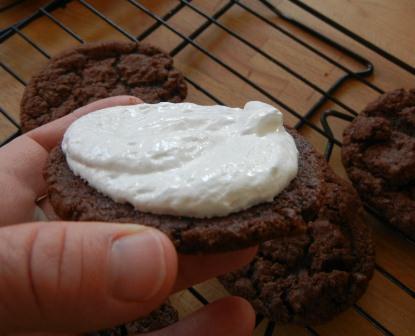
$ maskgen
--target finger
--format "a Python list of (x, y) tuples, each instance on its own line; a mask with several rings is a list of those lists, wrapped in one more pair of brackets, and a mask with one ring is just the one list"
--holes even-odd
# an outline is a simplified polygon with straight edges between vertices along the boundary
[(76, 110), (72, 113), (51, 122), (33, 130), (25, 134), (27, 136), (33, 139), (48, 151), (49, 151), (58, 144), (59, 144), (67, 127), (74, 121), (80, 117), (90, 112), (109, 107), (116, 106), (131, 105), (143, 103), (142, 99), (132, 96), (115, 96), (99, 100), (94, 102)]
[(59, 143), (67, 127), (75, 120), (81, 116), (93, 111), (103, 108), (120, 105), (138, 104), (143, 101), (135, 97), (129, 96), (116, 96), (97, 101), (83, 107), (64, 117), (51, 122), (35, 129), (17, 138), (7, 145), (1, 148), (0, 153), (2, 159), (1, 172), (6, 172), (14, 176), (23, 184), (27, 184), (36, 192), (40, 192), (44, 191), (44, 181), (40, 174), (47, 157), (48, 151)]
[(221, 275), (239, 268), (249, 263), (255, 255), (257, 251), (256, 246), (248, 249), (224, 253), (200, 255), (179, 255), (179, 266), (178, 277), (173, 291), (178, 291), (211, 278)]
[(138, 104), (142, 101), (132, 96), (117, 96), (95, 102), (77, 110), (71, 114), (36, 129), (19, 137), (0, 149), (0, 176), (2, 195), (0, 199), (0, 208), (9, 210), (5, 216), (0, 219), (0, 225), (11, 224), (30, 221), (33, 217), (34, 207), (35, 200), (46, 192), (46, 185), (42, 175), (42, 171), (48, 155), (48, 150), (59, 143), (65, 130), (71, 122), (83, 115), (97, 109), (118, 105)]
[(2, 195), (0, 199), (0, 209), (7, 209), (0, 219), (1, 225), (17, 223), (24, 221), (29, 221), (33, 218), (34, 206), (35, 201), (38, 196), (46, 192), (46, 186), (42, 176), (43, 167), (46, 161), (48, 153), (38, 144), (33, 140), (24, 136), (21, 136), (0, 149), (0, 176)]
[(156, 230), (137, 225), (123, 225), (106, 223), (40, 222), (0, 228), (0, 322), (0, 334), (11, 332), (48, 331), (82, 332), (88, 330), (98, 330), (106, 328), (147, 315), (163, 303), (173, 287), (177, 273), (177, 256), (173, 245), (165, 235)]
[(255, 325), (255, 314), (250, 304), (242, 298), (234, 297), (227, 297), (210, 304), (175, 324), (164, 329), (148, 334), (148, 336), (191, 336), (195, 335), (202, 336), (208, 336), (212, 335), (219, 336), (245, 336), (252, 335)]

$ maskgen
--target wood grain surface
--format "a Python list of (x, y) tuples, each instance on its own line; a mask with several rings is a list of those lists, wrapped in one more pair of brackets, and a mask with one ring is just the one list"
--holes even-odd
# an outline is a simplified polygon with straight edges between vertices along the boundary
[[(322, 97), (321, 90), (326, 90), (346, 72), (332, 61), (352, 71), (361, 70), (362, 65), (321, 41), (279, 18), (258, 1), (240, 1), (269, 20), (312, 48), (307, 48), (236, 4), (217, 22), (233, 31), (244, 41), (239, 40), (213, 23), (193, 43), (211, 53), (218, 59), (212, 59), (195, 46), (188, 45), (175, 56), (175, 64), (187, 77), (207, 90), (226, 105), (241, 106), (248, 100), (261, 100), (278, 106), (283, 111), (287, 123), (294, 126), (298, 119), (289, 110), (303, 116)], [(328, 1), (304, 0), (303, 2), (369, 42), (375, 49), (364, 45), (289, 1), (270, 1), (279, 9), (373, 62), (375, 71), (367, 80), (383, 91), (415, 87), (415, 75), (390, 61), (375, 50), (379, 48), (401, 60), (413, 69), (415, 65), (413, 17), (415, 13), (415, 0), (332, 0)], [(312, 327), (319, 335), (381, 335), (387, 333), (398, 335), (415, 335), (415, 244), (367, 213), (366, 220), (373, 228), (377, 257), (377, 269), (367, 292), (355, 306), (325, 325)], [(22, 35), (15, 34), (0, 45), (0, 61), (26, 82), (47, 63), (47, 58), (24, 39), (25, 35), (51, 56), (80, 43), (44, 15), (21, 30)], [(128, 40), (125, 36), (100, 18), (78, 1), (73, 1), (65, 7), (54, 11), (53, 16), (86, 41), (115, 39)], [(91, 0), (87, 2), (134, 37), (155, 23), (153, 19), (126, 1)], [(321, 130), (320, 115), (328, 108), (346, 113), (357, 112), (380, 94), (366, 84), (353, 78), (334, 95), (334, 101), (327, 102), (310, 121)], [(2, 67), (0, 71), (0, 107), (17, 122), (19, 121), (19, 104), (24, 86)], [(168, 20), (170, 26), (187, 36), (207, 20), (188, 6)], [(25, 1), (16, 7), (0, 13), (0, 28), (4, 28), (32, 12), (46, 1)], [(183, 39), (163, 25), (143, 40), (169, 51), (176, 47)], [(188, 290), (174, 295), (172, 299), (182, 317), (203, 306)], [(195, 287), (209, 302), (228, 294), (216, 279), (212, 279)], [(158, 15), (164, 15), (179, 2), (171, 0), (159, 1), (146, 0), (139, 2)], [(301, 130), (322, 154), (328, 139), (309, 126), (304, 126)], [(210, 16), (227, 2), (216, 0), (195, 0), (191, 4)], [(310, 330), (295, 326), (276, 326), (274, 335), (308, 335)], [(212, 99), (189, 84), (188, 101), (205, 104), (215, 103)], [(16, 127), (0, 113), (0, 142), (16, 132)], [(346, 177), (340, 161), (340, 148), (335, 146), (329, 163), (340, 176)], [(347, 123), (333, 118), (329, 122), (337, 139), (341, 140), (341, 134)], [(257, 327), (254, 335), (263, 335), (268, 326), (268, 321), (264, 320)], [(255, 51), (246, 41), (259, 48), (262, 52)], [(328, 57), (322, 57), (313, 52), (313, 48)], [(217, 60), (231, 67), (235, 72), (230, 71)]]

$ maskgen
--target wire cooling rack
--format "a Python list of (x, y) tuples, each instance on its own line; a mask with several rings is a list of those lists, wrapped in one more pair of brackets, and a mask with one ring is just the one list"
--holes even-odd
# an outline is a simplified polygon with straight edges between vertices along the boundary
[[(223, 1), (223, 5), (212, 13), (207, 13), (190, 0), (181, 0), (165, 14), (160, 16), (138, 1), (126, 0), (134, 9), (152, 19), (153, 24), (136, 36), (107, 16), (91, 4), (91, 1), (79, 0), (78, 3), (98, 18), (132, 41), (140, 41), (156, 33), (162, 26), (179, 38), (179, 43), (169, 51), (171, 56), (176, 56), (189, 46), (191, 46), (224, 70), (228, 72), (296, 118), (295, 128), (299, 130), (307, 126), (325, 138), (326, 144), (324, 153), (326, 160), (330, 159), (334, 146), (341, 146), (341, 141), (335, 137), (331, 124), (340, 120), (350, 122), (357, 113), (355, 109), (333, 96), (350, 81), (356, 81), (378, 94), (383, 93), (382, 89), (366, 79), (375, 70), (371, 61), (305, 24), (287, 15), (267, 0), (245, 1)], [(274, 94), (245, 75), (233, 65), (223, 60), (197, 41), (198, 37), (203, 34), (212, 26), (231, 36), (248, 48), (319, 94), (320, 98), (302, 114)], [(317, 83), (308, 79), (296, 68), (280, 60), (237, 32), (229, 28), (222, 20), (234, 6), (254, 16), (268, 26), (301, 46), (338, 69), (342, 70), (342, 74), (327, 88), (323, 88)], [(46, 18), (54, 24), (55, 29), (61, 30), (80, 43), (85, 40), (53, 14), (56, 10), (65, 8), (71, 1), (65, 0), (55, 0), (40, 8), (32, 15), (0, 32), (0, 43), (4, 42), (17, 35), (46, 58), (50, 58), (48, 52), (23, 31), (41, 18)], [(346, 28), (298, 0), (289, 0), (289, 2), (371, 50), (411, 75), (415, 75), (415, 70), (412, 66), (350, 31)], [(203, 18), (203, 22), (190, 33), (184, 34), (173, 26), (170, 21), (183, 10), (190, 10)], [(314, 41), (323, 43), (354, 61), (361, 70), (352, 70), (338, 61), (328, 53), (321, 50)], [(264, 7), (268, 12), (284, 22), (309, 35), (312, 39), (308, 40), (301, 38), (290, 30), (253, 8), (254, 2)], [(394, 335), (390, 330), (356, 303), (353, 308), (356, 312), (366, 319), (383, 335)], [(218, 104), (225, 104), (204, 85), (185, 75), (185, 79), (191, 87)], [(415, 298), (414, 291), (377, 264), (376, 270), (411, 297)], [(19, 124), (12, 114), (0, 106), (0, 112), (18, 130), (2, 141), (1, 146), (20, 135)], [(324, 107), (329, 102), (342, 108), (342, 112), (332, 109), (320, 114), (321, 128), (311, 121)], [(21, 84), (26, 85), (25, 81), (12, 66), (1, 61), (1, 67)], [(278, 328), (273, 321), (267, 321), (264, 335), (278, 335)], [(189, 293), (204, 305), (209, 301), (195, 288), (188, 288)], [(317, 331), (309, 325), (306, 329), (310, 335), (318, 335)], [(414, 245), (413, 241), (402, 233), (398, 232), (401, 237)], [(263, 316), (257, 316), (257, 325), (263, 321)], [(366, 210), (380, 218), (371, 208)]]

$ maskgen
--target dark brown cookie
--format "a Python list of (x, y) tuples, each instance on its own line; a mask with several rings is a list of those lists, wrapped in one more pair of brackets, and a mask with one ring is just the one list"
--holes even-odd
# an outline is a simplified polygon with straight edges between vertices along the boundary
[(24, 132), (61, 117), (84, 105), (103, 98), (119, 95), (132, 95), (140, 98), (146, 103), (157, 103), (163, 101), (180, 102), (186, 97), (187, 87), (181, 74), (173, 66), (173, 59), (168, 55), (159, 49), (150, 45), (140, 43), (112, 41), (110, 42), (88, 43), (66, 51), (50, 60), (46, 67), (31, 79), (25, 90), (21, 104), (21, 127)]
[(178, 321), (178, 313), (175, 308), (170, 305), (171, 304), (165, 303), (160, 308), (152, 312), (149, 316), (113, 328), (86, 334), (89, 336), (126, 336), (145, 333), (161, 329), (173, 324)]
[(374, 208), (378, 213), (403, 232), (415, 239), (415, 89), (408, 91), (402, 89), (386, 93), (370, 104), (359, 114), (345, 131), (343, 137), (342, 160), (349, 177), (358, 191), (363, 201)]
[(282, 192), (270, 203), (264, 203), (250, 208), (246, 210), (223, 217), (204, 219), (156, 215), (135, 210), (130, 204), (116, 203), (109, 198), (101, 194), (91, 187), (80, 178), (75, 176), (69, 168), (62, 150), (58, 147), (51, 152), (44, 175), (47, 182), (50, 201), (55, 211), (62, 219), (71, 220), (94, 221), (111, 221), (142, 224), (158, 228), (169, 236), (179, 251), (184, 253), (229, 251), (254, 245), (272, 238), (294, 234), (305, 229), (306, 223), (316, 218), (322, 203), (323, 174), (320, 167), (326, 165), (324, 161), (307, 141), (295, 131), (290, 131), (294, 137), (299, 151), (299, 170), (297, 176), (286, 189)]
[(261, 245), (258, 254), (252, 262), (241, 270), (228, 274), (219, 279), (232, 294), (242, 296), (250, 301), (258, 313), (280, 323), (314, 324), (323, 323), (349, 307), (363, 294), (374, 271), (374, 253), (370, 233), (367, 225), (358, 218), (360, 203), (354, 190), (331, 172), (329, 168), (322, 168), (326, 170), (324, 204), (320, 210), (317, 218), (309, 222), (306, 234), (293, 237), (287, 237), (266, 242)]

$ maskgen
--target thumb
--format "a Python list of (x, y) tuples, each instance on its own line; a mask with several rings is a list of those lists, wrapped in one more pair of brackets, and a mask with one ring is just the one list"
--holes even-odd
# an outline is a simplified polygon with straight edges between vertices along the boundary
[(139, 225), (100, 223), (48, 222), (50, 223), (32, 223), (0, 228), (0, 322), (0, 333), (27, 331), (81, 331), (105, 328), (146, 315), (160, 305), (170, 293), (177, 274), (177, 255), (173, 245), (167, 237), (159, 231)]

